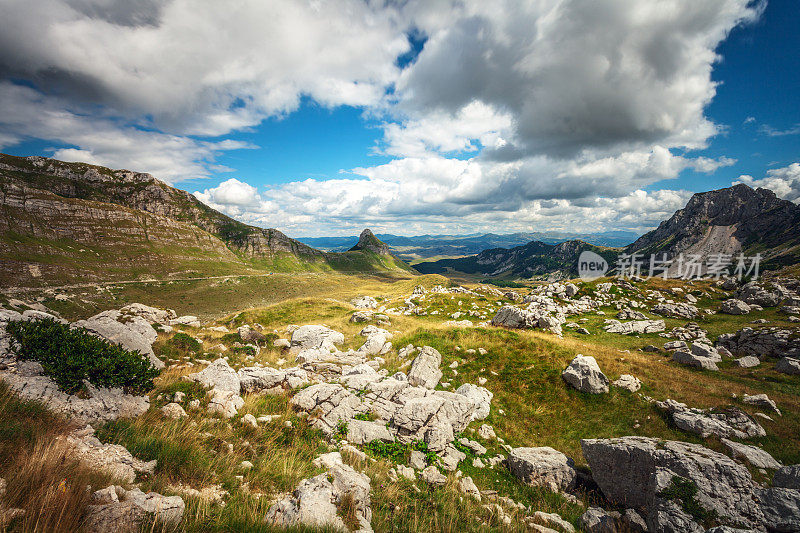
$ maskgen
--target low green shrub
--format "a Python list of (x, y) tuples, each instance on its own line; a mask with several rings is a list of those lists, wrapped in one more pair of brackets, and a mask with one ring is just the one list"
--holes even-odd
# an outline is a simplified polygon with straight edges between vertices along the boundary
[(407, 463), (412, 450), (419, 451), (426, 455), (426, 459), (429, 464), (433, 463), (437, 457), (435, 453), (428, 450), (427, 444), (423, 441), (414, 441), (410, 443), (401, 443), (396, 441), (390, 442), (383, 442), (378, 440), (374, 440), (364, 445), (364, 449), (376, 457), (386, 458), (391, 460), (396, 463)]
[(256, 349), (252, 346), (247, 345), (245, 346), (234, 347), (230, 350), (235, 354), (241, 354), (254, 356), (257, 355)]
[(219, 340), (224, 344), (231, 344), (237, 342), (241, 342), (241, 336), (237, 333), (229, 333), (222, 335)]
[(698, 487), (692, 480), (677, 476), (673, 476), (669, 487), (660, 492), (659, 496), (663, 498), (673, 500), (680, 504), (681, 508), (699, 522), (707, 526), (713, 525), (717, 517), (716, 511), (706, 509), (697, 501), (695, 497), (698, 491)]
[(167, 345), (182, 351), (191, 352), (199, 352), (202, 348), (202, 343), (193, 337), (183, 332), (177, 332), (167, 341)]
[(120, 387), (131, 393), (144, 393), (153, 389), (153, 380), (159, 373), (145, 355), (127, 350), (118, 345), (97, 337), (80, 328), (73, 328), (52, 319), (10, 322), (6, 328), (11, 337), (15, 351), (20, 358), (39, 362), (47, 375), (51, 377), (63, 391), (72, 394), (82, 390), (85, 380), (94, 385), (105, 387)]

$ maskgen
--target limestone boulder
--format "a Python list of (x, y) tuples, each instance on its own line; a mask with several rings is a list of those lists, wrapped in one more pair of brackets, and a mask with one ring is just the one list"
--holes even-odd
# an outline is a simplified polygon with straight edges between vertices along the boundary
[(582, 450), (591, 470), (593, 478), (607, 499), (614, 504), (644, 510), (651, 530), (666, 531), (697, 531), (699, 526), (663, 493), (678, 481), (685, 480), (697, 489), (695, 500), (705, 509), (716, 513), (720, 522), (725, 525), (758, 530), (763, 530), (764, 514), (754, 498), (754, 483), (748, 470), (728, 457), (700, 445), (642, 437), (624, 437), (612, 439), (590, 439), (581, 441)]
[(562, 378), (569, 384), (580, 391), (593, 394), (607, 393), (609, 390), (609, 380), (600, 369), (594, 357), (578, 354), (571, 362), (567, 368), (562, 373)]
[(439, 382), (443, 374), (440, 368), (442, 358), (440, 353), (435, 349), (425, 345), (413, 361), (407, 376), (409, 385), (423, 387), (429, 389), (434, 389)]
[(561, 452), (549, 447), (530, 447), (528, 448), (515, 448), (509, 453), (507, 461), (509, 469), (513, 475), (529, 485), (545, 487), (553, 491), (567, 491), (574, 488), (577, 478), (577, 472), (574, 465), (574, 461)]
[(220, 391), (228, 391), (238, 395), (241, 391), (241, 385), (239, 376), (235, 370), (229, 366), (228, 362), (224, 358), (219, 358), (209, 365), (203, 370), (197, 373), (187, 375), (184, 379), (197, 382), (205, 387), (219, 390)]
[(472, 420), (482, 420), (489, 416), (491, 407), (491, 402), (494, 396), (492, 392), (485, 388), (472, 384), (464, 384), (457, 388), (455, 392), (469, 399), (476, 408), (472, 415)]

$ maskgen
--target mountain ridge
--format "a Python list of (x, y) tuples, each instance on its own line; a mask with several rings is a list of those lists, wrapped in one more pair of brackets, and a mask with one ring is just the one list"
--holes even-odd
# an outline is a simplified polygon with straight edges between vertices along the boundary
[(572, 240), (553, 245), (539, 241), (533, 241), (524, 245), (508, 249), (500, 248), (485, 250), (479, 254), (461, 258), (445, 259), (415, 264), (414, 268), (423, 274), (444, 273), (450, 269), (469, 274), (478, 274), (482, 276), (507, 278), (512, 277), (547, 277), (552, 280), (577, 275), (577, 263), (580, 253), (587, 250), (597, 253), (613, 264), (620, 249), (607, 247), (599, 247), (580, 240)]
[(694, 194), (683, 208), (661, 223), (658, 228), (647, 233), (626, 248), (625, 253), (656, 254), (666, 254), (668, 258), (674, 258), (680, 254), (697, 254), (705, 257), (713, 254), (750, 255), (761, 253), (766, 267), (773, 268), (797, 262), (800, 246), (800, 206), (789, 201), (778, 198), (773, 191), (761, 188), (754, 189), (745, 184), (738, 184), (730, 187)]
[(352, 272), (399, 270), (407, 271), (409, 267), (394, 257), (384, 257), (368, 250), (340, 253), (323, 252), (290, 238), (278, 230), (254, 227), (235, 220), (205, 205), (188, 192), (167, 185), (150, 174), (61, 161), (36, 156), (27, 158), (0, 154), (0, 258), (3, 268), (0, 284), (55, 281), (66, 282), (76, 278), (99, 279), (124, 279), (192, 273), (215, 274), (255, 273), (261, 271), (319, 271), (332, 270)]

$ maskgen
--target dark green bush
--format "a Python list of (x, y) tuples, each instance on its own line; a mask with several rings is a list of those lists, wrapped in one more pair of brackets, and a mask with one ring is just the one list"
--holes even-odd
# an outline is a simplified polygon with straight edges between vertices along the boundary
[(246, 346), (233, 347), (231, 350), (234, 354), (241, 354), (254, 356), (257, 355), (256, 350), (253, 346), (246, 345)]
[(97, 337), (80, 328), (74, 328), (51, 319), (11, 322), (7, 326), (7, 331), (11, 336), (17, 354), (21, 359), (39, 361), (46, 374), (53, 378), (60, 388), (68, 393), (76, 393), (83, 388), (83, 380), (102, 387), (120, 387), (131, 393), (143, 393), (153, 389), (153, 380), (158, 374), (158, 370), (153, 367), (147, 356), (124, 349), (120, 346)]
[(183, 332), (177, 332), (167, 341), (167, 345), (186, 352), (196, 352), (200, 351), (202, 347), (202, 343), (193, 337)]

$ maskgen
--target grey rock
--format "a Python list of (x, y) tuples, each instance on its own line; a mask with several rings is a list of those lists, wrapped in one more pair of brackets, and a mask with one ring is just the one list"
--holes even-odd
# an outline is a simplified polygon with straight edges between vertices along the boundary
[(286, 377), (286, 372), (282, 370), (266, 367), (246, 367), (240, 369), (237, 374), (242, 392), (252, 393), (282, 385)]
[(466, 454), (460, 451), (450, 444), (447, 444), (442, 452), (439, 456), (439, 463), (446, 471), (454, 471), (458, 468), (458, 464), (466, 458)]
[(734, 334), (723, 334), (718, 337), (717, 344), (726, 348), (732, 353), (740, 355), (754, 355), (760, 358), (767, 357), (793, 357), (800, 358), (800, 339), (796, 338), (793, 331), (788, 329), (772, 328), (754, 329), (750, 327), (744, 327)]
[(186, 507), (182, 498), (178, 496), (166, 496), (153, 492), (145, 494), (138, 487), (128, 491), (121, 487), (115, 486), (95, 492), (95, 501), (103, 502), (87, 506), (83, 530), (89, 533), (136, 533), (146, 526), (151, 526), (154, 519), (165, 525), (175, 527), (181, 520)]
[(632, 320), (645, 321), (649, 318), (640, 311), (636, 311), (630, 308), (626, 308), (617, 313), (616, 318), (619, 320)]
[(369, 322), (372, 318), (373, 314), (369, 311), (355, 311), (351, 316), (349, 321), (356, 324)]
[(691, 516), (682, 510), (678, 503), (668, 500), (658, 500), (647, 516), (647, 527), (649, 531), (668, 533), (702, 533), (704, 528), (697, 524)]
[(457, 388), (455, 392), (466, 397), (472, 402), (475, 407), (471, 420), (482, 420), (489, 416), (490, 412), (491, 404), (493, 397), (493, 393), (486, 388), (471, 384), (464, 384)]
[(486, 424), (482, 424), (478, 429), (478, 436), (486, 440), (490, 440), (497, 439), (497, 436), (492, 426)]
[(723, 524), (747, 528), (760, 529), (764, 516), (753, 496), (754, 485), (748, 469), (727, 457), (700, 445), (642, 437), (624, 437), (613, 439), (581, 440), (582, 451), (591, 469), (593, 478), (609, 501), (616, 504), (645, 510), (650, 530), (687, 531), (697, 530), (698, 526), (671, 501), (663, 499), (660, 494), (671, 485), (674, 477), (688, 479), (697, 486), (696, 501), (706, 509), (716, 512)]
[(357, 472), (351, 467), (342, 463), (339, 452), (333, 452), (319, 457), (314, 463), (318, 466), (327, 468), (329, 472), (301, 481), (292, 494), (287, 494), (277, 500), (267, 511), (266, 520), (269, 524), (281, 527), (331, 527), (338, 530), (347, 530), (343, 520), (337, 514), (337, 505), (348, 501), (354, 507), (353, 511), (362, 531), (371, 531), (370, 482), (367, 476)]
[(616, 380), (612, 383), (614, 386), (628, 390), (631, 392), (637, 392), (641, 387), (641, 381), (637, 378), (631, 375), (627, 374), (623, 374)]
[(733, 458), (750, 464), (757, 468), (772, 469), (777, 469), (782, 466), (767, 452), (757, 447), (732, 441), (728, 439), (722, 438), (721, 442), (727, 453)]
[(287, 339), (282, 338), (278, 338), (273, 341), (273, 347), (278, 348), (290, 348), (291, 344), (289, 340)]
[(444, 450), (445, 445), (453, 441), (455, 434), (463, 431), (472, 419), (475, 406), (465, 397), (458, 394), (441, 391), (437, 391), (427, 396), (408, 399), (396, 410), (391, 421), (391, 426), (397, 429), (397, 438), (402, 442), (410, 442), (414, 440), (424, 440), (432, 451), (439, 451)]
[(620, 322), (616, 320), (606, 320), (606, 324), (603, 329), (609, 333), (614, 333), (626, 335), (633, 334), (655, 333), (665, 331), (665, 324), (663, 320), (639, 320), (627, 322)]
[(536, 511), (530, 516), (535, 522), (549, 527), (557, 531), (562, 531), (566, 533), (573, 533), (575, 530), (574, 526), (556, 513), (547, 513), (540, 511)]
[(598, 507), (590, 507), (582, 514), (578, 521), (579, 527), (587, 533), (618, 533), (617, 525), (620, 515), (618, 512), (608, 512)]
[(775, 402), (769, 398), (766, 394), (747, 395), (746, 392), (742, 399), (743, 403), (759, 407), (773, 411), (780, 415), (781, 413), (777, 406)]
[(222, 391), (229, 391), (237, 395), (241, 392), (240, 378), (235, 370), (231, 368), (225, 359), (219, 358), (209, 365), (203, 370), (197, 373), (187, 375), (185, 379), (197, 382), (205, 387), (215, 389)]
[(291, 347), (298, 350), (319, 349), (329, 350), (334, 349), (335, 345), (344, 343), (344, 335), (324, 326), (318, 325), (305, 325), (296, 329), (292, 334), (291, 343)]
[(442, 474), (435, 466), (431, 465), (422, 470), (421, 474), (421, 478), (427, 483), (431, 485), (438, 486), (444, 486), (447, 481), (447, 477)]
[(772, 483), (774, 487), (788, 488), (800, 490), (800, 465), (791, 465), (782, 467), (776, 471), (773, 477)]
[(586, 356), (579, 354), (571, 361), (569, 366), (562, 372), (562, 378), (569, 384), (580, 391), (594, 394), (607, 393), (609, 390), (609, 379), (602, 373), (593, 356)]
[(240, 408), (244, 406), (244, 399), (237, 394), (229, 390), (224, 390), (215, 388), (210, 390), (208, 394), (210, 398), (207, 410), (210, 413), (218, 414), (227, 419), (235, 416)]
[(121, 308), (120, 311), (123, 315), (137, 316), (142, 318), (151, 324), (159, 324), (166, 325), (177, 316), (174, 310), (164, 310), (156, 308), (139, 303), (132, 303)]
[(516, 329), (531, 328), (538, 325), (538, 318), (534, 313), (512, 306), (502, 306), (492, 319), (490, 323), (494, 326), (499, 326)]
[(265, 340), (265, 335), (248, 325), (243, 325), (238, 328), (237, 332), (239, 335), (242, 342), (247, 343), (257, 344)]
[(736, 297), (748, 304), (753, 304), (765, 307), (770, 307), (777, 306), (783, 298), (779, 291), (769, 291), (762, 287), (756, 282), (749, 282), (736, 291)]
[(782, 532), (795, 532), (800, 531), (800, 490), (785, 488), (756, 489), (756, 493), (760, 501), (760, 506), (765, 518), (765, 523), (769, 531)]
[(507, 460), (510, 472), (517, 478), (530, 485), (544, 487), (556, 492), (571, 490), (575, 486), (577, 475), (573, 460), (562, 453), (549, 447), (535, 447), (533, 448), (515, 448), (510, 452)]
[(673, 353), (672, 359), (681, 364), (705, 370), (718, 371), (719, 369), (716, 364), (716, 360), (708, 357), (698, 356), (692, 353), (681, 350), (678, 350)]
[(721, 304), (720, 311), (725, 314), (738, 315), (744, 315), (748, 314), (751, 310), (750, 306), (742, 300), (736, 299), (730, 299), (725, 301)]
[(100, 470), (127, 483), (132, 483), (135, 479), (137, 474), (153, 474), (156, 466), (156, 461), (145, 462), (136, 458), (125, 448), (119, 445), (102, 443), (94, 435), (94, 429), (88, 425), (83, 428), (78, 429), (60, 438), (70, 447), (75, 458), (92, 468)]
[(477, 455), (483, 455), (487, 453), (487, 449), (479, 443), (475, 441), (462, 437), (459, 441), (459, 443), (469, 449)]
[(177, 403), (173, 402), (165, 405), (160, 409), (163, 415), (168, 418), (173, 419), (179, 419), (188, 416), (182, 406)]
[(481, 494), (479, 490), (470, 476), (465, 476), (459, 479), (458, 486), (461, 492), (472, 497), (478, 501), (481, 502)]
[(349, 302), (356, 308), (359, 309), (373, 309), (378, 307), (378, 302), (374, 297), (368, 296), (362, 296), (354, 298)]
[(648, 527), (644, 518), (635, 510), (630, 508), (625, 510), (621, 520), (623, 526), (623, 530), (633, 533), (647, 533)]
[(775, 366), (775, 370), (778, 372), (787, 374), (792, 375), (800, 375), (800, 359), (787, 357), (784, 357), (778, 361)]
[(50, 409), (80, 423), (102, 423), (122, 418), (135, 418), (147, 411), (150, 405), (149, 397), (125, 394), (121, 388), (109, 389), (95, 386), (88, 382), (84, 382), (86, 393), (80, 396), (67, 394), (59, 389), (57, 383), (44, 374), (39, 364), (32, 365), (19, 363), (15, 371), (5, 371), (0, 368), (0, 378), (12, 391), (25, 400), (41, 402)]
[(709, 344), (702, 342), (693, 342), (690, 349), (691, 353), (699, 357), (705, 357), (713, 360), (716, 362), (723, 360), (718, 350)]
[(760, 365), (761, 361), (755, 356), (745, 356), (734, 360), (734, 363), (738, 366), (742, 368), (751, 368)]
[(157, 337), (157, 333), (146, 319), (139, 316), (126, 315), (117, 310), (109, 310), (97, 314), (85, 320), (78, 321), (74, 325), (85, 329), (113, 343), (118, 344), (127, 350), (138, 352), (146, 356), (157, 369), (164, 369), (164, 363), (155, 356), (152, 347)]
[(408, 373), (408, 382), (413, 386), (420, 386), (429, 389), (434, 389), (443, 375), (439, 367), (441, 364), (441, 354), (435, 349), (426, 345), (414, 360)]
[(663, 402), (656, 402), (656, 406), (666, 411), (676, 426), (686, 431), (697, 434), (704, 438), (712, 434), (722, 438), (733, 438), (744, 439), (765, 436), (767, 432), (754, 419), (742, 411), (734, 407), (722, 409), (706, 410), (688, 407), (682, 403), (668, 399)]
[(306, 411), (313, 413), (312, 417), (309, 421), (312, 426), (321, 430), (329, 435), (333, 434), (340, 421), (348, 421), (360, 412), (367, 412), (359, 398), (339, 384), (319, 383), (299, 391), (291, 400), (292, 405)]
[(669, 317), (693, 319), (699, 315), (700, 313), (696, 306), (686, 303), (675, 303), (677, 304), (662, 303), (653, 307), (651, 311), (656, 314)]
[(412, 450), (410, 456), (409, 464), (413, 468), (417, 470), (423, 470), (427, 465), (426, 458), (425, 454), (417, 450)]
[(676, 340), (674, 341), (670, 341), (664, 344), (664, 349), (669, 351), (674, 350), (687, 349), (688, 347), (686, 342), (682, 340)]
[(350, 443), (361, 445), (377, 440), (383, 442), (393, 442), (394, 438), (385, 425), (381, 423), (356, 419), (348, 420), (348, 428), (346, 438)]

